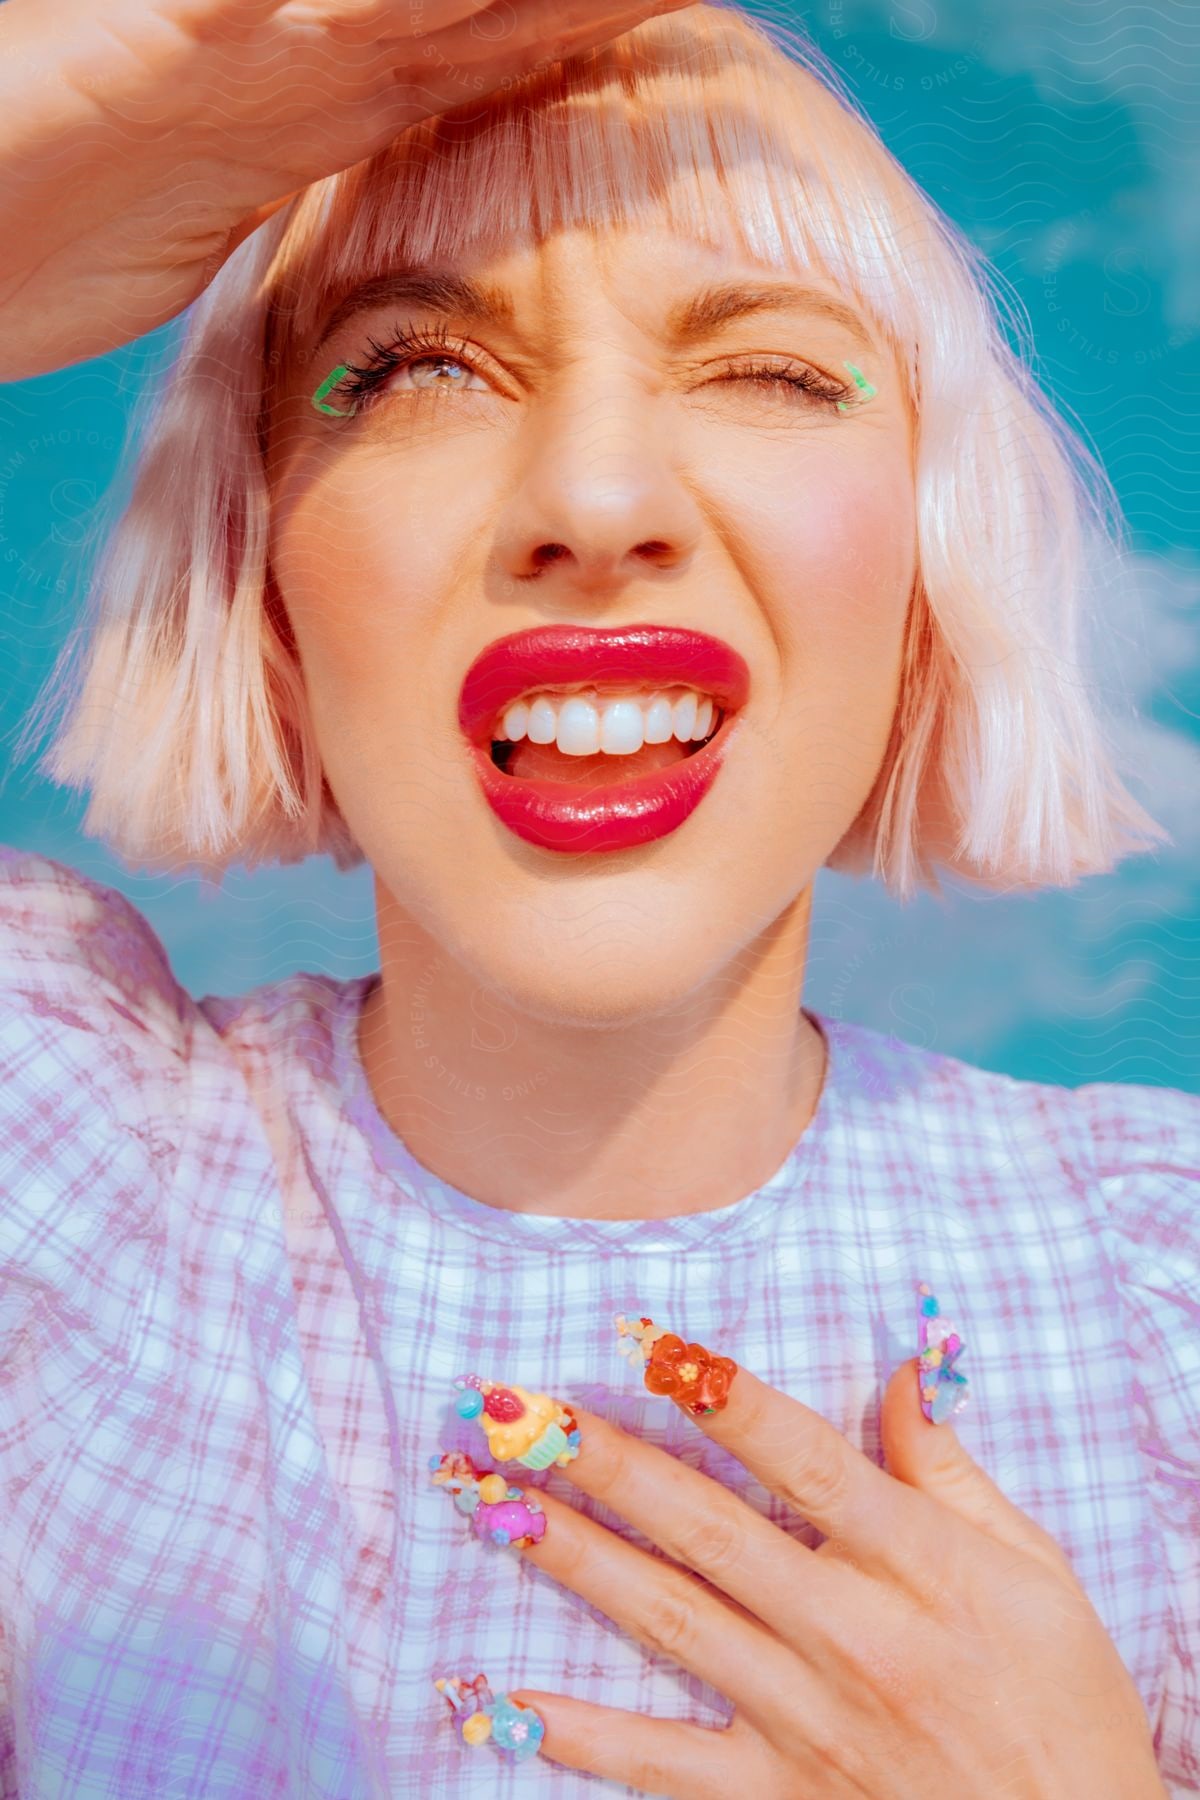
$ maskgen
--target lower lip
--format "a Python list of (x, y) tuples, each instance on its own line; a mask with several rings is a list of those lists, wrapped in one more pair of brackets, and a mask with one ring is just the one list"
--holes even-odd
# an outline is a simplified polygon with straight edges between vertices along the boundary
[(674, 831), (692, 814), (713, 785), (738, 720), (727, 716), (715, 736), (697, 751), (665, 769), (603, 788), (582, 790), (565, 783), (508, 776), (496, 767), (486, 746), (469, 747), (486, 800), (501, 822), (523, 840), (551, 851), (586, 853), (624, 849), (656, 840)]

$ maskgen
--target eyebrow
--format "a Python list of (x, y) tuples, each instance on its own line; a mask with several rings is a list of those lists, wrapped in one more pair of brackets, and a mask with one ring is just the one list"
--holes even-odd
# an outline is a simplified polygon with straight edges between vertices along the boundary
[(686, 345), (712, 334), (734, 319), (770, 311), (805, 310), (843, 326), (865, 345), (873, 346), (873, 340), (858, 312), (846, 303), (818, 288), (798, 284), (732, 282), (706, 288), (673, 310), (668, 319), (668, 335), (677, 344)]
[[(327, 318), (311, 355), (314, 359), (324, 344), (354, 316), (389, 302), (445, 316), (456, 316), (502, 328), (512, 328), (515, 314), (512, 298), (506, 291), (452, 271), (398, 270), (369, 280), (344, 297)], [(678, 346), (689, 346), (739, 318), (766, 312), (804, 310), (842, 326), (866, 346), (874, 347), (874, 341), (858, 311), (820, 288), (792, 283), (730, 282), (708, 286), (673, 308), (667, 319), (666, 337)]]
[(419, 310), (447, 316), (461, 316), (500, 327), (511, 327), (514, 317), (512, 298), (503, 290), (455, 273), (421, 269), (394, 271), (365, 282), (341, 300), (324, 323), (312, 356), (352, 317), (386, 303), (405, 304)]

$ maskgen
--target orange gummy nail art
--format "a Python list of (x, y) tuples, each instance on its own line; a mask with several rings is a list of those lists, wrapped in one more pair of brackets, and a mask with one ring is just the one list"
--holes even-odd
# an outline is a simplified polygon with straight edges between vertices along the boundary
[(710, 1352), (702, 1344), (685, 1342), (681, 1337), (658, 1326), (647, 1316), (631, 1318), (619, 1313), (615, 1319), (621, 1353), (634, 1363), (640, 1358), (644, 1365), (644, 1386), (652, 1393), (669, 1397), (687, 1412), (699, 1416), (723, 1410), (738, 1365), (731, 1358)]

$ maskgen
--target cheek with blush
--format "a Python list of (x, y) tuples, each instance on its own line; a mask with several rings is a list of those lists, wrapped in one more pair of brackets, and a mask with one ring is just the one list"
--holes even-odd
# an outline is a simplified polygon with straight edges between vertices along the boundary
[(792, 784), (790, 802), (820, 835), (835, 843), (853, 820), (870, 791), (888, 744), (899, 696), (905, 628), (916, 569), (915, 509), (911, 481), (903, 464), (882, 459), (875, 469), (813, 471), (801, 507), (779, 511), (770, 544), (775, 587), (768, 603), (780, 638), (784, 672), (780, 731), (794, 750), (795, 767), (805, 770), (805, 781)]
[(814, 627), (829, 633), (832, 648), (843, 633), (861, 653), (889, 658), (903, 622), (915, 569), (914, 495), (904, 472), (882, 461), (872, 469), (855, 469), (852, 478), (836, 467), (806, 484), (803, 506), (781, 512), (777, 546), (777, 565), (798, 572), (795, 611), (803, 623), (805, 637)]
[(461, 575), (462, 554), (447, 520), (445, 504), (418, 501), (402, 484), (370, 468), (353, 475), (348, 469), (336, 484), (326, 480), (295, 508), (278, 535), (272, 561), (300, 649), (315, 723), (327, 718), (340, 732), (357, 719), (367, 742), (384, 745), (396, 741), (406, 715), (412, 717), (424, 703), (423, 655)]

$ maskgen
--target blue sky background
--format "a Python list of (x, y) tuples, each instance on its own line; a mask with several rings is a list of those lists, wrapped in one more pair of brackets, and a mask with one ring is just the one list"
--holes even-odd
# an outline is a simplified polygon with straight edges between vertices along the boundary
[[(1088, 1081), (1144, 1082), (1200, 1092), (1200, 297), (1200, 6), (1185, 0), (1148, 5), (1121, 0), (1007, 0), (1002, 8), (964, 0), (822, 0), (769, 13), (805, 27), (862, 100), (894, 154), (989, 257), (1030, 319), (1041, 378), (1110, 470), (1132, 532), (1132, 552), (1100, 582), (1094, 658), (1129, 707), (1120, 745), (1133, 760), (1135, 791), (1176, 842), (1067, 892), (982, 898), (953, 890), (900, 907), (875, 884), (821, 872), (817, 885), (805, 1004), (1015, 1076), (1075, 1086)], [(78, 829), (85, 801), (38, 776), (35, 751), (17, 763), (13, 744), (78, 610), (85, 533), (114, 475), (132, 404), (169, 358), (178, 323), (110, 356), (0, 390), (0, 629), (5, 657), (0, 841), (41, 850), (126, 893), (159, 931), (179, 980), (194, 994), (239, 992), (305, 967), (348, 977), (378, 966), (370, 871), (340, 875), (328, 859), (228, 876), (218, 894), (187, 878), (135, 874)]]

